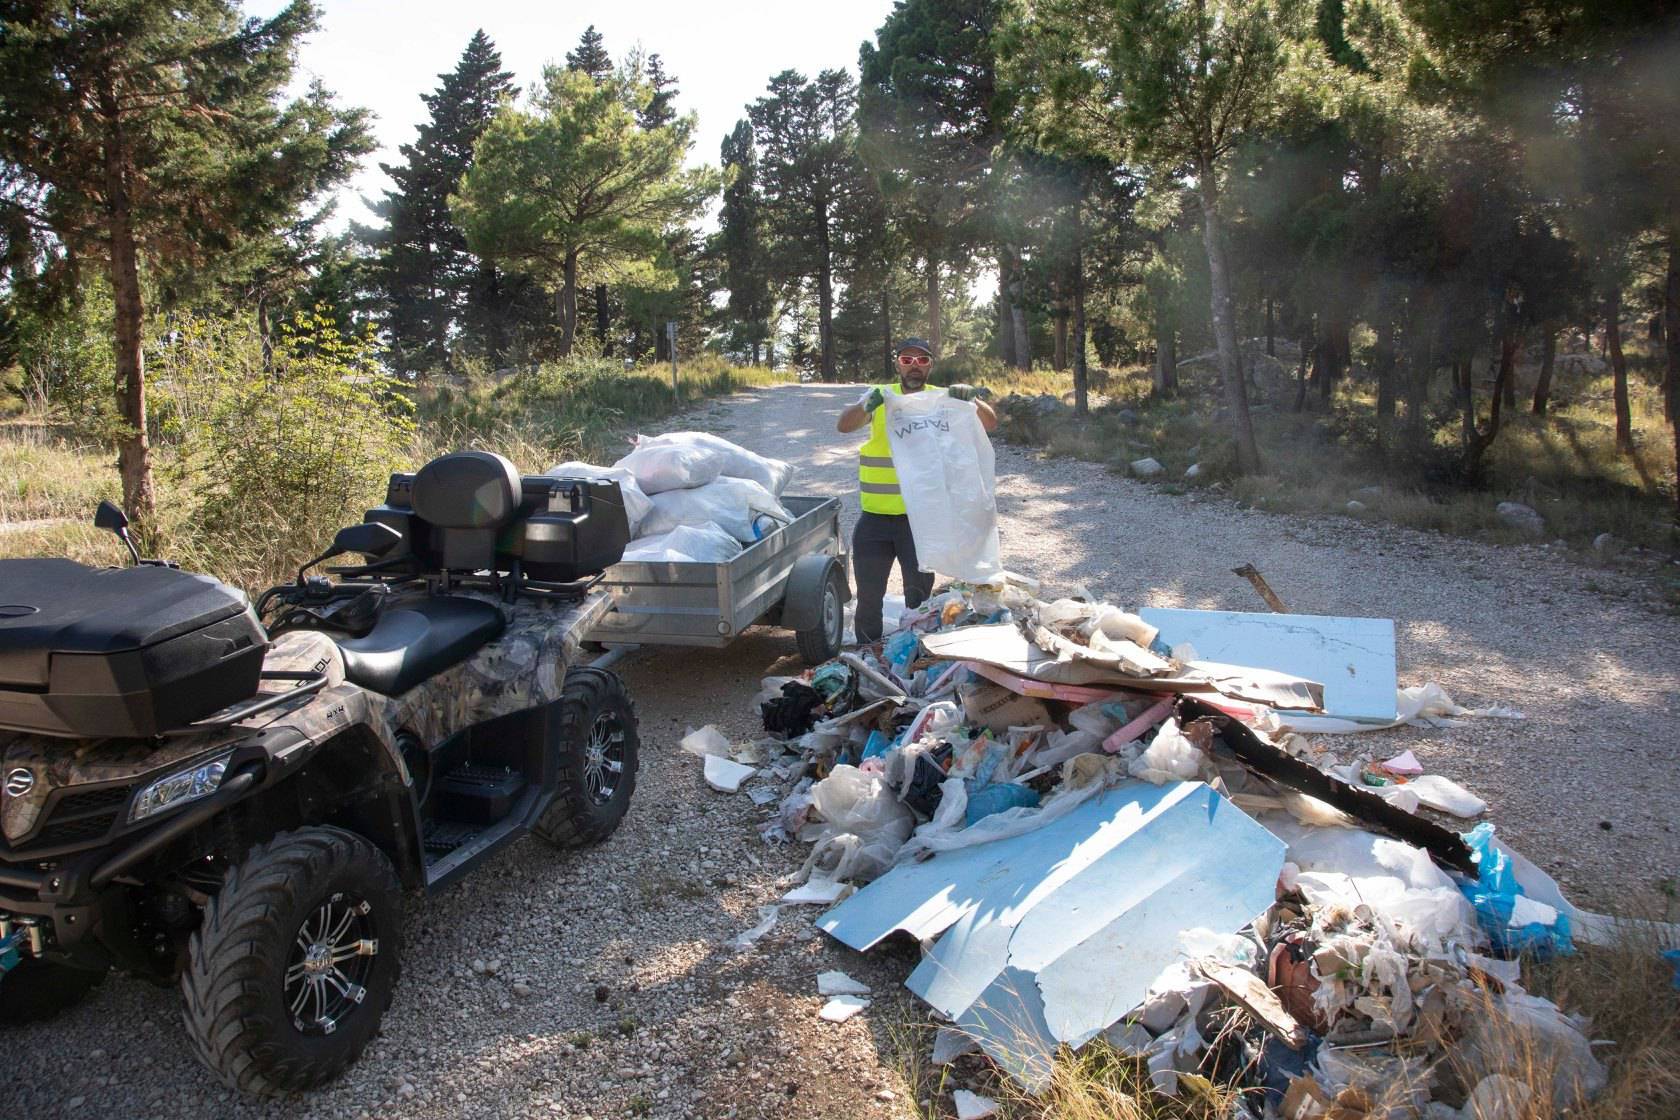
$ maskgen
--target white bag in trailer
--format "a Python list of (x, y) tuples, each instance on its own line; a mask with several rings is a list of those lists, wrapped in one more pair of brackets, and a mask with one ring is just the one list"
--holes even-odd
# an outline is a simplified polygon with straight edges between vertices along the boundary
[(607, 478), (618, 482), (626, 513), (631, 537), (638, 536), (641, 523), (652, 508), (651, 501), (642, 489), (631, 471), (620, 467), (604, 467), (575, 461), (571, 461), (551, 467), (546, 473), (549, 477), (562, 478)]
[(648, 442), (646, 437), (637, 437), (636, 448), (615, 463), (615, 467), (630, 470), (646, 495), (652, 496), (666, 491), (697, 487), (713, 482), (722, 474), (728, 457), (715, 449), (688, 443), (657, 444)]
[(1002, 574), (996, 510), (993, 449), (972, 402), (955, 399), (940, 391), (886, 396), (886, 424), (893, 462), (912, 529), (919, 569), (981, 584)]
[(791, 514), (768, 490), (752, 480), (723, 477), (699, 488), (668, 491), (652, 496), (652, 509), (643, 522), (643, 531), (649, 534), (664, 533), (682, 525), (714, 523), (746, 545), (758, 539), (753, 527), (754, 521), (764, 514), (781, 526), (793, 520)]
[(756, 482), (778, 498), (783, 494), (794, 472), (793, 466), (784, 461), (768, 458), (714, 434), (703, 432), (679, 432), (653, 436), (637, 437), (637, 447), (670, 446), (691, 446), (714, 451), (724, 457), (721, 476), (749, 479)]
[(683, 525), (666, 532), (633, 541), (623, 554), (622, 561), (648, 563), (675, 562), (726, 563), (743, 550), (741, 543), (726, 531), (714, 524)]

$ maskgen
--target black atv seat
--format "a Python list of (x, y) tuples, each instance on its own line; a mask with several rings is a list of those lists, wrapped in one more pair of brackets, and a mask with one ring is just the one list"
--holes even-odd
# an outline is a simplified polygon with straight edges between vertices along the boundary
[(402, 601), (386, 608), (371, 631), (363, 637), (339, 640), (347, 681), (385, 695), (399, 695), (467, 657), (501, 633), (506, 621), (500, 609), (488, 602), (465, 597), (433, 596)]

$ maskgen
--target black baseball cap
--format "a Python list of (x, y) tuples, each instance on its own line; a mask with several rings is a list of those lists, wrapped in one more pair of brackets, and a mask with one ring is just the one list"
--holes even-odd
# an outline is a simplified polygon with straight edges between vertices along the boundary
[(905, 350), (914, 348), (922, 350), (932, 356), (933, 350), (929, 343), (922, 338), (911, 337), (902, 340), (897, 343), (893, 351), (895, 356)]

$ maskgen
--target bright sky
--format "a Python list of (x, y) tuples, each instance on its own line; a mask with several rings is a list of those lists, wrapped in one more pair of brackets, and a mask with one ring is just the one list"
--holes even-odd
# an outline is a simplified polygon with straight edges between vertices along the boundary
[[(535, 83), (545, 62), (560, 63), (592, 22), (616, 61), (635, 45), (658, 54), (679, 85), (678, 109), (698, 113), (699, 123), (691, 159), (716, 164), (721, 141), (774, 74), (793, 67), (810, 77), (821, 69), (845, 67), (855, 75), (859, 46), (873, 35), (892, 10), (892, 0), (849, 0), (807, 4), (773, 0), (634, 0), (591, 6), (520, 0), (321, 0), (321, 28), (305, 43), (300, 56), (301, 78), (317, 77), (345, 104), (372, 109), (379, 148), (342, 196), (336, 222), (373, 220), (359, 197), (379, 197), (391, 184), (377, 164), (398, 160), (397, 146), (411, 140), (427, 112), (419, 96), (436, 88), (440, 74), (452, 70), (475, 29), (484, 28), (522, 89)], [(285, 0), (245, 0), (244, 11), (256, 17), (270, 16), (285, 7)]]

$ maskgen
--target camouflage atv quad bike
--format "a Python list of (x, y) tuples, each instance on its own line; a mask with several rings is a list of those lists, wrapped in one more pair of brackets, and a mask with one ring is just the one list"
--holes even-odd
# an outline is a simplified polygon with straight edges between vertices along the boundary
[[(503, 457), (463, 451), (391, 480), (386, 503), (338, 534), (331, 549), (252, 606), (238, 590), (132, 553), (134, 566), (97, 570), (62, 559), (0, 560), (0, 1023), (41, 1019), (81, 999), (114, 967), (181, 986), (187, 1030), (199, 1055), (227, 1084), (253, 1093), (308, 1088), (339, 1075), (375, 1033), (399, 976), (404, 891), (441, 889), (529, 829), (560, 847), (606, 838), (626, 813), (638, 770), (637, 717), (618, 677), (603, 668), (577, 667), (581, 638), (609, 607), (592, 578), (621, 557), (629, 532), (616, 482), (520, 476)], [(333, 556), (361, 553), (364, 564), (313, 577), (307, 569)], [(121, 513), (107, 504), (95, 521), (129, 543)]]

